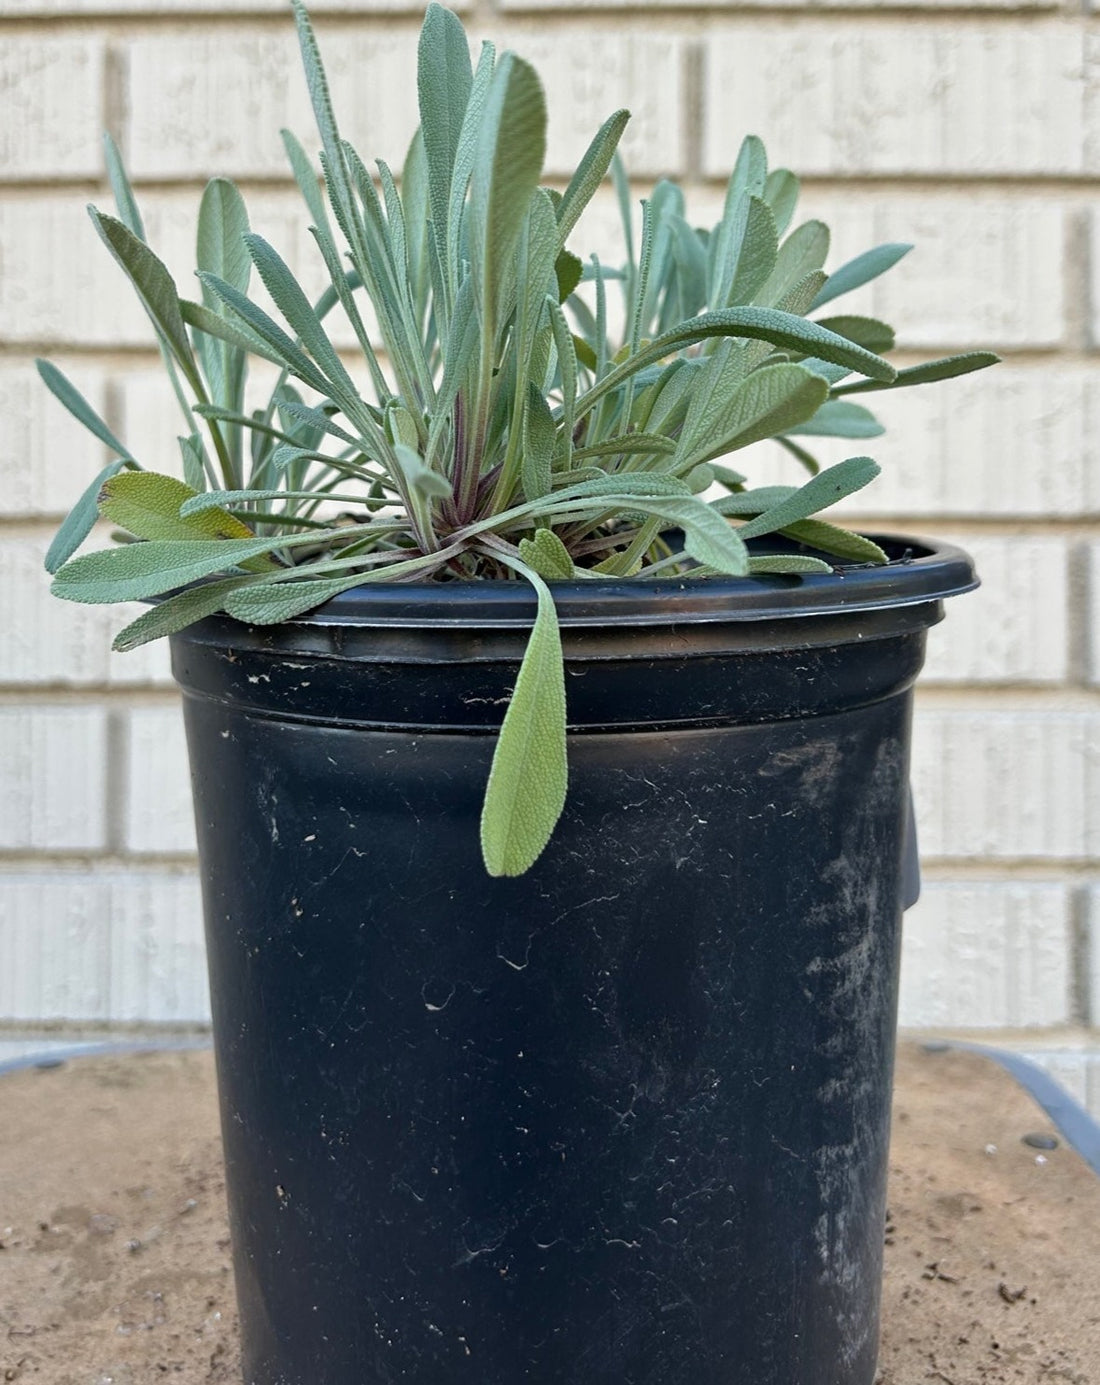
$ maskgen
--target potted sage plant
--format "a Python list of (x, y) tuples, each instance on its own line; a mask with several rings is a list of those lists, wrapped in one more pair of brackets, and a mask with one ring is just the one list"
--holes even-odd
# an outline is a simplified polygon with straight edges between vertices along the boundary
[[(248, 1385), (353, 1385), (385, 1381), (579, 1385), (869, 1385), (874, 1375), (907, 806), (910, 691), (944, 598), (976, 582), (964, 553), (911, 538), (858, 535), (818, 516), (876, 476), (868, 456), (819, 468), (813, 437), (869, 438), (881, 431), (862, 395), (966, 374), (996, 359), (980, 352), (895, 370), (889, 326), (830, 306), (899, 261), (908, 246), (882, 245), (827, 273), (827, 227), (795, 220), (799, 181), (744, 139), (716, 227), (695, 226), (679, 186), (662, 180), (635, 213), (616, 149), (629, 115), (611, 113), (563, 191), (542, 186), (546, 98), (531, 65), (486, 43), (475, 65), (459, 19), (432, 3), (418, 47), (420, 125), (399, 175), (342, 140), (310, 18), (294, 8), (319, 134), (321, 175), (293, 135), (282, 136), (329, 286), (312, 302), (227, 180), (210, 182), (197, 218), (198, 289), (184, 295), (151, 247), (115, 146), (107, 144), (117, 214), (91, 209), (94, 228), (142, 298), (184, 413), (179, 462), (134, 457), (53, 365), (39, 363), (49, 389), (114, 452), (58, 533), (47, 560), (60, 598), (150, 603), (116, 638), (120, 650), (170, 635), (191, 752), (244, 1366)], [(606, 266), (581, 243), (581, 213), (609, 177), (623, 209), (624, 262)], [(773, 438), (806, 473), (800, 485), (753, 485), (730, 456)], [(111, 548), (74, 556), (100, 516), (119, 530)], [(266, 403), (247, 393), (250, 364), (276, 372)], [(339, 351), (327, 323), (338, 308), (359, 348)]]

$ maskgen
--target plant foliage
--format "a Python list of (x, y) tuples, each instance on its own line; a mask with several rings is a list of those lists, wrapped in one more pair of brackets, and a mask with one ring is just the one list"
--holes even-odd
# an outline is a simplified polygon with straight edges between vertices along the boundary
[[(769, 170), (763, 145), (751, 135), (740, 148), (718, 226), (702, 230), (689, 222), (681, 188), (662, 180), (643, 203), (639, 236), (616, 148), (629, 114), (615, 111), (597, 133), (563, 193), (540, 186), (547, 133), (544, 90), (528, 62), (485, 44), (475, 65), (459, 18), (435, 2), (427, 8), (418, 51), (419, 126), (399, 178), (381, 161), (373, 172), (341, 137), (311, 21), (295, 0), (298, 37), (320, 137), (323, 184), (294, 136), (283, 137), (330, 286), (312, 303), (277, 250), (251, 228), (240, 192), (222, 178), (208, 184), (197, 226), (198, 298), (185, 298), (150, 245), (116, 148), (107, 148), (118, 216), (89, 209), (97, 232), (134, 287), (149, 317), (183, 413), (182, 481), (143, 468), (54, 365), (39, 363), (45, 385), (115, 456), (66, 519), (47, 557), (57, 595), (82, 603), (163, 598), (116, 638), (128, 649), (218, 611), (257, 625), (291, 620), (345, 589), (370, 582), (524, 579), (537, 589), (537, 616), (496, 749), (482, 817), (482, 852), (492, 875), (519, 875), (541, 854), (566, 799), (565, 702), (560, 639), (549, 581), (828, 572), (830, 562), (885, 561), (875, 544), (812, 516), (873, 479), (876, 464), (858, 456), (822, 471), (799, 437), (869, 438), (881, 431), (870, 411), (845, 396), (961, 375), (996, 359), (980, 352), (898, 371), (881, 355), (893, 346), (892, 329), (869, 318), (819, 314), (821, 307), (892, 267), (910, 247), (883, 244), (827, 275), (828, 229), (817, 220), (791, 226), (799, 185), (788, 170)], [(585, 207), (609, 174), (618, 188), (628, 257), (609, 268), (570, 242)], [(811, 473), (805, 485), (756, 488), (718, 460), (767, 438), (778, 439)], [(244, 400), (249, 365), (257, 358), (280, 371), (266, 406), (249, 411)], [(121, 546), (73, 558), (99, 514), (124, 530)], [(354, 365), (335, 347), (324, 320), (339, 304), (360, 345)], [(748, 551), (746, 538), (777, 534), (798, 540), (818, 554)], [(277, 309), (274, 317), (253, 296), (258, 280)], [(625, 327), (612, 341), (613, 295)]]

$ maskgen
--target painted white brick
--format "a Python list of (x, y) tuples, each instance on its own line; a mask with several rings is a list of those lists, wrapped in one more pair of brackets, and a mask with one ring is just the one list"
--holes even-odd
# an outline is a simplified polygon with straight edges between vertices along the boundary
[[(813, 9), (864, 9), (887, 10), (897, 8), (934, 10), (944, 8), (982, 11), (991, 9), (1032, 10), (1050, 10), (1059, 8), (1057, 0), (966, 0), (963, 6), (955, 0), (813, 0)], [(561, 0), (499, 0), (503, 11), (561, 11)], [(575, 11), (637, 8), (637, 0), (570, 0), (569, 9)], [(662, 0), (661, 8), (665, 10), (689, 9), (732, 9), (728, 0)], [(806, 0), (769, 0), (767, 8), (777, 10), (806, 8)], [(16, 3), (31, 3), (35, 0), (16, 0)]]
[[(1069, 518), (1100, 512), (1100, 399), (1093, 370), (1074, 366), (1020, 368), (1006, 363), (958, 380), (902, 391), (865, 396), (862, 401), (886, 427), (886, 434), (866, 445), (884, 470), (872, 486), (844, 502), (845, 513), (903, 516)], [(813, 439), (813, 451), (823, 463), (837, 461), (851, 453), (851, 442)]]
[[(764, 139), (774, 160), (807, 175), (990, 173), (1080, 173), (1084, 167), (1085, 104), (1089, 94), (1081, 30), (1055, 22), (1044, 26), (1014, 22), (878, 20), (743, 19), (712, 31), (706, 38), (704, 166), (708, 175), (723, 176), (728, 172), (730, 131), (755, 131)], [(796, 74), (797, 96), (792, 100), (792, 74)]]
[(929, 633), (925, 681), (985, 683), (1012, 682), (1056, 684), (1065, 680), (1070, 668), (1067, 543), (1061, 538), (1027, 536), (990, 538), (976, 534), (951, 537), (973, 556), (983, 585), (977, 591), (949, 604), (946, 626), (934, 627)]
[(42, 562), (48, 543), (47, 537), (6, 537), (0, 548), (0, 588), (6, 595), (7, 618), (0, 623), (0, 684), (11, 686), (39, 684), (61, 686), (166, 684), (171, 681), (167, 641), (155, 642), (123, 655), (110, 653), (114, 634), (143, 611), (140, 605), (92, 606), (62, 601), (51, 595)]
[(36, 194), (0, 201), (0, 338), (10, 343), (71, 343), (105, 346), (156, 344), (138, 300), (120, 270), (100, 243), (84, 209), (82, 195), (61, 192)]
[[(0, 366), (0, 416), (5, 420), (0, 443), (0, 516), (64, 515), (109, 457), (103, 446), (74, 419), (48, 391), (32, 365), (15, 364)], [(105, 409), (105, 372), (99, 367), (59, 360), (59, 366), (101, 417)]]
[[(221, 174), (285, 177), (287, 166), (278, 131), (291, 127), (311, 151), (318, 143), (293, 33), (261, 34), (241, 30), (201, 36), (157, 36), (133, 40), (127, 51), (131, 90), (130, 166), (135, 177), (178, 178)], [(620, 105), (635, 112), (622, 151), (639, 171), (672, 171), (683, 165), (683, 39), (678, 36), (602, 29), (582, 34), (495, 26), (491, 36), (501, 50), (510, 46), (534, 63), (547, 88), (549, 111), (547, 173), (570, 175), (602, 120)], [(416, 102), (416, 31), (411, 28), (395, 30), (324, 25), (319, 36), (341, 128), (370, 166), (378, 156), (399, 169), (418, 121)]]
[[(810, 187), (803, 194), (795, 223), (818, 217), (832, 229), (832, 249), (826, 265), (831, 271), (874, 245), (889, 241), (913, 243), (916, 249), (895, 268), (870, 285), (829, 305), (829, 312), (865, 313), (885, 319), (898, 330), (898, 347), (932, 351), (1058, 346), (1064, 338), (1063, 248), (1065, 241), (1064, 208), (1058, 203), (1028, 196), (1010, 197), (976, 188), (962, 195), (950, 190), (919, 192), (853, 188), (841, 191)], [(622, 237), (616, 200), (609, 190), (601, 189), (571, 237), (570, 247), (586, 255), (595, 251), (608, 266), (622, 263)], [(685, 189), (689, 224), (710, 228), (720, 220), (723, 196), (719, 189), (690, 186)], [(1063, 388), (1084, 390), (1083, 371), (1073, 368), (1068, 385), (1051, 385), (1055, 371), (1042, 370), (1049, 391), (1039, 413), (1043, 427), (1053, 427), (1053, 415)], [(945, 389), (951, 398), (967, 384), (966, 380), (912, 392), (930, 399)], [(1058, 424), (1067, 442), (1078, 425), (1075, 419)], [(633, 189), (635, 203), (648, 192), (641, 179)], [(976, 376), (969, 387), (984, 388), (989, 377)], [(740, 135), (731, 146), (726, 171), (734, 160)], [(862, 402), (878, 407), (883, 396), (869, 396)], [(608, 302), (617, 309), (619, 295), (611, 289)]]
[(125, 843), (128, 850), (137, 853), (182, 853), (195, 851), (195, 837), (186, 746), (181, 709), (175, 706), (132, 709), (127, 718), (127, 783), (125, 829)]
[(496, 32), (487, 29), (485, 37), (500, 40), (500, 46), (511, 48), (534, 64), (547, 92), (548, 123), (547, 172), (570, 178), (599, 127), (615, 110), (626, 107), (632, 115), (620, 145), (621, 154), (633, 175), (674, 175), (684, 166), (685, 42), (681, 34), (621, 26), (614, 28), (548, 28), (513, 25)]
[(102, 125), (102, 93), (105, 48), (101, 38), (91, 35), (57, 37), (37, 32), (34, 36), (9, 35), (0, 47), (0, 90), (3, 94), (5, 116), (0, 125), (0, 178), (33, 180), (96, 175), (100, 167), (100, 129)]
[(1084, 610), (1087, 627), (1086, 637), (1089, 678), (1093, 684), (1100, 685), (1100, 543), (1093, 542), (1088, 548), (1088, 595)]
[(1070, 920), (1068, 890), (1060, 884), (1008, 882), (986, 883), (926, 882), (920, 901), (905, 916), (899, 1023), (908, 1027), (967, 1028), (1016, 1028), (1066, 1023), (1070, 1013)]
[[(4, 13), (13, 16), (124, 15), (129, 18), (151, 15), (188, 16), (209, 13), (221, 15), (229, 8), (223, 0), (5, 0)], [(423, 7), (418, 0), (310, 0), (310, 13), (359, 14), (421, 13)], [(285, 19), (289, 12), (285, 0), (232, 0), (232, 13), (275, 14)], [(460, 11), (468, 8), (469, 0), (455, 0), (448, 7)], [(1008, 3), (1009, 0), (977, 0), (977, 3)], [(1039, 0), (1019, 0), (1021, 4), (1037, 3)]]
[(97, 1020), (171, 1022), (203, 1022), (209, 1019), (199, 888), (193, 875), (56, 872), (0, 874), (0, 1018), (7, 1020)]
[[(1086, 960), (1087, 974), (1085, 979), (1089, 1019), (1092, 1026), (1100, 1030), (1100, 884), (1092, 886), (1088, 892), (1086, 903)], [(1097, 1086), (1097, 1097), (1100, 1101), (1100, 1080)]]
[[(131, 107), (130, 167), (134, 177), (286, 176), (288, 169), (279, 131), (290, 127), (311, 151), (319, 146), (296, 40), (289, 24), (277, 34), (237, 29), (135, 39), (127, 48)], [(318, 34), (343, 135), (357, 145), (369, 166), (379, 156), (399, 169), (416, 125), (416, 30), (325, 27)]]
[(0, 707), (0, 761), (4, 792), (0, 796), (0, 848), (11, 850), (96, 850), (106, 846), (107, 713), (103, 708)]
[(1087, 712), (1000, 711), (991, 709), (945, 710), (919, 706), (914, 725), (913, 781), (922, 854), (929, 859), (1065, 860), (1093, 858), (1100, 854), (1100, 714)]

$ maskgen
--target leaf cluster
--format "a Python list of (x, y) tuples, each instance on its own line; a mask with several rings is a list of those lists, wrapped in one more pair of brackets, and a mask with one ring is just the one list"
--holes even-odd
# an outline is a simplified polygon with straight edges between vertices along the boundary
[[(150, 245), (117, 149), (106, 144), (117, 215), (90, 208), (93, 225), (147, 311), (185, 423), (178, 440), (183, 480), (144, 469), (55, 366), (39, 363), (46, 386), (115, 455), (66, 519), (46, 559), (59, 597), (88, 602), (157, 599), (115, 642), (128, 649), (218, 611), (255, 625), (289, 620), (364, 582), (526, 579), (538, 592), (537, 616), (496, 750), (482, 821), (482, 851), (491, 874), (521, 874), (546, 844), (566, 797), (565, 702), (560, 643), (550, 581), (827, 572), (833, 562), (885, 562), (874, 543), (813, 516), (873, 479), (878, 467), (860, 455), (822, 471), (804, 439), (873, 437), (882, 431), (870, 410), (846, 396), (960, 375), (993, 362), (989, 353), (970, 353), (899, 372), (884, 358), (895, 338), (886, 323), (821, 309), (892, 267), (910, 247), (883, 244), (827, 274), (829, 230), (817, 220), (794, 225), (799, 183), (750, 135), (740, 149), (717, 226), (693, 226), (680, 187), (663, 180), (641, 204), (640, 228), (616, 149), (629, 115), (617, 110), (601, 126), (563, 192), (542, 186), (547, 116), (543, 86), (527, 61), (484, 43), (475, 65), (460, 20), (435, 2), (427, 8), (418, 51), (419, 126), (399, 175), (380, 160), (372, 170), (340, 133), (314, 31), (300, 0), (293, 0), (304, 68), (320, 137), (320, 176), (294, 136), (282, 135), (329, 285), (313, 303), (277, 249), (252, 229), (241, 193), (223, 178), (206, 187), (197, 227), (198, 296), (186, 298)], [(626, 256), (610, 268), (572, 243), (585, 207), (610, 175), (621, 207)], [(722, 459), (765, 439), (776, 439), (810, 473), (803, 486), (754, 487)], [(73, 557), (99, 515), (123, 530), (121, 546)], [(278, 377), (263, 407), (245, 405), (250, 364), (272, 364)], [(357, 338), (355, 359), (337, 349), (325, 320), (338, 306)], [(798, 541), (815, 553), (773, 552), (746, 544), (772, 534)], [(276, 310), (258, 302), (257, 281)]]

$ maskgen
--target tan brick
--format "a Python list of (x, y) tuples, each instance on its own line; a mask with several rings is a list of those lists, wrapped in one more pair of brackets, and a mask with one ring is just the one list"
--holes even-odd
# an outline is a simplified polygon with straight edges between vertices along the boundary
[(53, 871), (0, 873), (0, 1018), (8, 1021), (96, 1020), (192, 1023), (209, 1021), (198, 881), (191, 875), (109, 872)]
[[(131, 18), (149, 15), (188, 17), (210, 13), (221, 16), (230, 9), (235, 14), (272, 14), (287, 18), (288, 7), (284, 0), (233, 0), (230, 6), (222, 0), (4, 0), (5, 13), (12, 16), (99, 16), (122, 15)], [(393, 13), (420, 13), (423, 7), (418, 0), (310, 0), (309, 9), (312, 14), (383, 15)], [(470, 0), (455, 0), (448, 7), (462, 12), (469, 7)], [(979, 3), (1001, 3), (1003, 0), (979, 0)], [(1026, 4), (1036, 0), (1020, 0)]]
[(951, 536), (974, 557), (983, 585), (979, 590), (948, 603), (946, 623), (930, 630), (926, 682), (1059, 684), (1068, 677), (1070, 661), (1067, 544), (1062, 538), (1025, 536), (1007, 538), (974, 535)]
[(1016, 1028), (1067, 1023), (1070, 1015), (1070, 892), (1061, 884), (995, 881), (974, 883), (926, 882), (920, 902), (906, 914), (899, 1018), (902, 1026), (946, 1028)]
[(777, 20), (747, 17), (716, 28), (705, 36), (705, 172), (724, 177), (730, 164), (730, 131), (759, 133), (778, 163), (789, 163), (806, 175), (988, 173), (1078, 173), (1084, 169), (1084, 111), (1088, 94), (1081, 30), (1071, 26), (1002, 21), (880, 19), (876, 21), (805, 18)]
[[(31, 364), (0, 364), (0, 415), (5, 421), (0, 446), (0, 516), (64, 515), (109, 457), (104, 447), (74, 419), (50, 393)], [(104, 413), (106, 374), (101, 367), (58, 361), (59, 366), (97, 412)]]
[[(127, 654), (112, 654), (110, 648), (114, 634), (144, 609), (137, 605), (91, 606), (59, 600), (49, 592), (50, 580), (41, 563), (49, 540), (45, 537), (6, 537), (0, 548), (0, 588), (6, 593), (8, 617), (0, 625), (0, 684), (9, 686), (46, 685), (77, 687), (91, 685), (146, 686), (171, 682), (166, 641), (154, 643)], [(106, 546), (107, 533), (97, 536)]]
[(4, 764), (5, 790), (0, 803), (0, 848), (11, 850), (99, 850), (106, 845), (107, 714), (103, 708), (19, 707), (0, 707), (0, 764)]
[(1100, 852), (1100, 715), (1093, 712), (983, 709), (949, 710), (919, 706), (914, 726), (913, 775), (921, 849), (925, 858), (1054, 861), (1095, 858)]
[(1086, 653), (1089, 682), (1100, 686), (1100, 543), (1095, 542), (1089, 545), (1087, 557), (1088, 577), (1088, 595), (1084, 606)]
[(3, 94), (5, 116), (0, 125), (0, 179), (33, 180), (96, 176), (101, 166), (100, 139), (105, 46), (102, 39), (91, 34), (61, 37), (40, 32), (33, 35), (9, 35), (0, 46), (0, 90)]
[(137, 853), (186, 853), (195, 851), (195, 835), (186, 747), (180, 706), (132, 709), (127, 716), (127, 783), (125, 825), (125, 843), (128, 850)]

